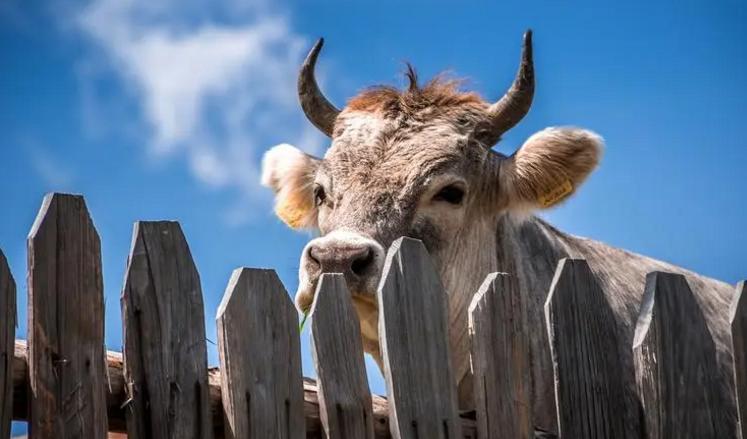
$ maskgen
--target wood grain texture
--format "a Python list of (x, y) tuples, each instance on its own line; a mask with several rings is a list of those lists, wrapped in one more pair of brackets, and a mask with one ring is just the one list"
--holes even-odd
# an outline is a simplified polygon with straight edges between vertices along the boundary
[(213, 438), (213, 432), (210, 414), (203, 303), (199, 277), (185, 238), (177, 222), (137, 222), (134, 228), (132, 245), (127, 266), (125, 282), (121, 300), (124, 329), (124, 375), (130, 397), (126, 403), (127, 426), (129, 438)]
[[(126, 432), (125, 408), (123, 405), (128, 399), (123, 373), (123, 356), (120, 352), (107, 351), (107, 359), (111, 390), (107, 399), (110, 432)], [(26, 341), (16, 339), (13, 363), (13, 387), (14, 391), (13, 420), (24, 421), (28, 420), (27, 401), (29, 391), (28, 372), (28, 355)], [(324, 438), (324, 432), (321, 424), (316, 380), (303, 377), (304, 411), (307, 439)], [(216, 438), (222, 438), (224, 417), (222, 406), (221, 375), (219, 368), (209, 368), (208, 373), (210, 411)], [(391, 437), (388, 419), (388, 403), (386, 398), (378, 395), (372, 395), (375, 438), (386, 439)], [(477, 438), (475, 421), (466, 414), (461, 420), (465, 438)]]
[(392, 244), (387, 255), (383, 271), (383, 277), (377, 293), (380, 314), (379, 331), (385, 368), (385, 375), (390, 405), (390, 420), (392, 436), (397, 439), (441, 439), (462, 437), (461, 427), (458, 421), (455, 383), (452, 372), (448, 347), (448, 322), (447, 297), (429, 255), (421, 241), (401, 237)]
[(331, 274), (327, 273), (322, 275), (319, 281), (311, 313), (311, 333), (313, 361), (319, 378), (319, 401), (322, 424), (329, 439), (374, 439), (372, 404), (365, 368), (359, 321), (353, 307), (351, 297), (342, 274)]
[(650, 439), (679, 438), (734, 438), (736, 433), (725, 418), (726, 395), (718, 391), (716, 374), (718, 369), (715, 347), (703, 315), (683, 275), (659, 272), (654, 272), (647, 275), (645, 291), (636, 328), (633, 349), (637, 386), (644, 413), (646, 437)]
[(301, 439), (305, 437), (304, 417), (303, 413), (304, 403), (300, 344), (296, 311), (283, 285), (273, 270), (241, 268), (233, 272), (217, 314), (218, 349), (222, 373), (221, 380), (223, 408), (225, 415), (225, 437), (251, 439), (273, 438), (284, 439)]
[(618, 352), (618, 338), (616, 334), (614, 316), (603, 292), (585, 260), (563, 258), (558, 264), (545, 306), (545, 314), (555, 377), (555, 387), (558, 416), (558, 429), (560, 436), (578, 439), (611, 438), (626, 438), (622, 414), (625, 410), (623, 377)]
[(63, 194), (49, 194), (45, 198), (28, 238), (28, 310), (29, 366), (31, 393), (31, 415), (29, 425), (30, 434), (36, 438), (105, 438), (107, 430), (104, 331), (104, 307), (100, 241), (86, 207), (83, 197)]
[(469, 331), (471, 343), (471, 356), (478, 435), (482, 439), (515, 438), (533, 438), (529, 338), (525, 306), (516, 278), (506, 273), (490, 273), (473, 298), (469, 308)]
[(730, 308), (729, 317), (731, 332), (733, 351), (735, 377), (735, 384), (739, 421), (738, 428), (739, 430), (738, 435), (743, 439), (747, 439), (747, 281), (740, 281), (737, 286), (734, 297)]
[(10, 433), (13, 398), (12, 392), (13, 388), (13, 363), (15, 344), (15, 332), (17, 319), (16, 304), (16, 285), (4, 254), (0, 249), (0, 439), (10, 438)]

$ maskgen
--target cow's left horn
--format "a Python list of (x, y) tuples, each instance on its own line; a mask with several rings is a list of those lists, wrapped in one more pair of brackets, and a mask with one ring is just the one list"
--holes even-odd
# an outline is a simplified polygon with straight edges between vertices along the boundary
[(535, 85), (532, 49), (532, 32), (530, 28), (524, 35), (521, 63), (517, 74), (511, 87), (501, 99), (489, 107), (488, 111), (489, 125), (485, 131), (483, 141), (490, 147), (499, 140), (501, 135), (519, 123), (528, 112), (532, 103)]
[(300, 102), (306, 116), (317, 128), (331, 138), (336, 118), (340, 112), (333, 104), (328, 101), (319, 88), (315, 78), (315, 66), (318, 55), (324, 43), (324, 39), (320, 38), (308, 54), (301, 68), (298, 79), (298, 92)]

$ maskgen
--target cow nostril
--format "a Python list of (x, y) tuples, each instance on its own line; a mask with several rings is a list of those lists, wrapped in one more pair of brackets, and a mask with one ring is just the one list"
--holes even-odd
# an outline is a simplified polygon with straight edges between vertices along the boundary
[(318, 250), (314, 245), (310, 246), (307, 252), (309, 259), (316, 265), (320, 267), (321, 263), (319, 258), (317, 254), (316, 254)]
[(354, 274), (358, 276), (362, 276), (365, 272), (368, 267), (372, 264), (374, 257), (374, 253), (371, 248), (368, 248), (366, 252), (359, 257), (354, 260), (351, 265), (351, 270)]

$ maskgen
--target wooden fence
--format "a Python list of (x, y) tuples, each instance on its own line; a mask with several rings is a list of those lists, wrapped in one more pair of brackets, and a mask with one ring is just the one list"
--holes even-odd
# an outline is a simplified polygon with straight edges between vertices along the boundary
[[(447, 342), (447, 298), (424, 246), (418, 241), (403, 237), (390, 248), (377, 296), (388, 399), (369, 393), (358, 323), (343, 277), (337, 274), (323, 274), (318, 286), (311, 321), (312, 353), (319, 381), (302, 378), (297, 314), (286, 291), (273, 270), (241, 268), (233, 272), (216, 316), (220, 368), (207, 367), (203, 303), (199, 277), (182, 230), (177, 222), (139, 222), (135, 225), (121, 300), (124, 337), (123, 354), (104, 350), (103, 291), (99, 238), (81, 196), (48, 194), (28, 237), (28, 344), (15, 339), (15, 283), (0, 251), (0, 437), (9, 438), (11, 419), (27, 420), (32, 438), (104, 438), (109, 432), (126, 432), (131, 438), (320, 438), (347, 439), (400, 438), (533, 438), (529, 344), (526, 305), (513, 275), (491, 273), (475, 295), (469, 310), (472, 364), (477, 410), (470, 416), (458, 413)], [(645, 408), (645, 430), (649, 438), (747, 437), (745, 432), (724, 431), (718, 420), (723, 398), (712, 384), (713, 341), (683, 276), (652, 272), (647, 283), (633, 350), (639, 395)], [(564, 438), (618, 438), (626, 435), (620, 414), (624, 391), (610, 306), (585, 261), (565, 259), (558, 266), (545, 309), (556, 383), (559, 431)], [(740, 419), (747, 419), (747, 302), (744, 283), (739, 284), (730, 313)], [(698, 392), (683, 392), (683, 381)]]

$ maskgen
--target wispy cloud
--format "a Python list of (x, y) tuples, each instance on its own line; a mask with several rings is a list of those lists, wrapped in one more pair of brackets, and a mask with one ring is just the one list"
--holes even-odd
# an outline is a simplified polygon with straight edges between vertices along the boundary
[(30, 164), (32, 168), (37, 175), (43, 182), (47, 191), (63, 191), (69, 189), (73, 183), (75, 178), (75, 172), (69, 165), (49, 151), (48, 149), (44, 148), (35, 141), (26, 139), (22, 142), (26, 144), (24, 149), (28, 151)]
[(188, 3), (166, 1), (155, 6), (147, 0), (95, 0), (77, 14), (77, 28), (104, 53), (107, 62), (137, 99), (140, 112), (149, 129), (145, 137), (148, 154), (155, 159), (184, 155), (192, 173), (199, 181), (211, 187), (237, 190), (237, 203), (226, 210), (228, 223), (239, 224), (251, 217), (249, 203), (258, 200), (259, 160), (262, 152), (273, 143), (284, 141), (294, 143), (307, 150), (318, 150), (323, 139), (304, 120), (297, 108), (295, 86), (298, 63), (309, 42), (290, 28), (286, 17), (262, 4), (247, 6), (245, 2), (226, 3), (235, 24), (227, 25), (218, 20), (195, 20), (208, 14), (194, 14)]

